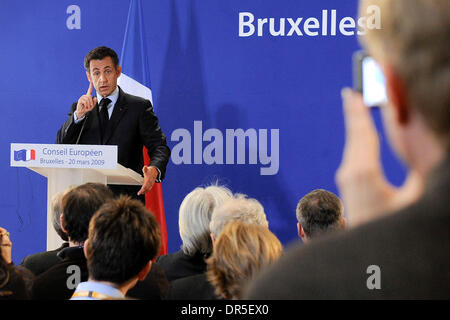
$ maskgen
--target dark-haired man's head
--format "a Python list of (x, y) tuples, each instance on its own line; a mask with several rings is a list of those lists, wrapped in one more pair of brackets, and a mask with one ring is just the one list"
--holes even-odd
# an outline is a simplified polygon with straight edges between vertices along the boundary
[(62, 205), (61, 226), (66, 233), (72, 245), (81, 244), (87, 239), (88, 235), (89, 222), (94, 214), (104, 203), (113, 199), (113, 194), (107, 186), (99, 183), (87, 183), (76, 187), (66, 193), (62, 199)]
[(142, 203), (127, 196), (123, 196), (107, 203), (101, 207), (91, 220), (89, 228), (89, 238), (85, 246), (85, 253), (88, 263), (89, 277), (90, 281), (100, 281), (112, 283), (120, 287), (125, 286), (127, 290), (135, 285), (136, 281), (145, 279), (151, 267), (151, 260), (155, 258), (159, 251), (161, 242), (160, 227), (154, 215), (149, 212)]
[(85, 57), (84, 60), (84, 66), (85, 68), (89, 73), (90, 69), (90, 64), (92, 60), (102, 60), (105, 58), (110, 57), (113, 64), (113, 67), (116, 68), (119, 66), (119, 61), (117, 53), (112, 49), (104, 46), (100, 46), (91, 50)]
[(321, 189), (317, 189), (304, 196), (298, 203), (296, 213), (298, 222), (297, 226), (299, 236), (305, 241), (329, 232), (345, 228), (345, 219), (343, 215), (343, 206), (341, 201), (334, 193)]
[(98, 47), (90, 51), (86, 56), (84, 60), (84, 64), (89, 82), (92, 82), (96, 90), (101, 96), (105, 97), (111, 94), (117, 88), (117, 80), (121, 73), (121, 68), (119, 65), (119, 60), (115, 51), (107, 47), (101, 46), (103, 47)]

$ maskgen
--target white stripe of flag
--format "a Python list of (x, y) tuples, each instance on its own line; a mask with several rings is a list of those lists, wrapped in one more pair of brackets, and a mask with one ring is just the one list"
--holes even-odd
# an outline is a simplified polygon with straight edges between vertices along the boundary
[(139, 82), (130, 77), (123, 73), (122, 73), (120, 77), (118, 79), (118, 84), (126, 93), (144, 98), (149, 100), (153, 105), (152, 97), (152, 93), (151, 89), (145, 86)]

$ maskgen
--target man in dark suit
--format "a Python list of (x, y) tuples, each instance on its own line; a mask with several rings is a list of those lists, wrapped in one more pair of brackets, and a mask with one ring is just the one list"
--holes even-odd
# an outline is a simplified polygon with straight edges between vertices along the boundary
[(384, 177), (381, 164), (378, 136), (368, 108), (364, 104), (361, 94), (348, 89), (342, 92), (347, 135), (343, 158), (336, 179), (351, 227), (351, 231), (332, 235), (292, 249), (275, 265), (263, 273), (251, 284), (246, 297), (252, 299), (449, 299), (450, 249), (450, 121), (449, 117), (450, 95), (450, 53), (448, 46), (450, 23), (450, 2), (446, 0), (369, 0), (361, 2), (361, 14), (377, 7), (383, 18), (383, 27), (368, 30), (362, 41), (368, 51), (379, 63), (385, 76), (389, 103), (381, 107), (383, 119), (391, 144), (409, 169), (405, 184), (399, 188), (392, 187)]
[[(105, 47), (98, 47), (89, 52), (86, 56), (84, 62), (87, 77), (90, 83), (87, 93), (80, 97), (78, 101), (71, 106), (68, 119), (57, 133), (57, 143), (72, 144), (105, 144), (118, 146), (118, 162), (122, 165), (144, 175), (144, 183), (142, 188), (137, 188), (122, 186), (118, 187), (111, 186), (115, 193), (125, 193), (135, 197), (149, 191), (155, 182), (159, 182), (164, 178), (166, 168), (170, 155), (170, 150), (167, 145), (166, 138), (161, 129), (150, 101), (126, 93), (116, 84), (121, 72), (117, 55), (112, 49)], [(144, 166), (143, 151), (143, 146), (147, 148), (151, 161), (149, 166)], [(94, 87), (97, 93), (95, 97), (91, 97)]]

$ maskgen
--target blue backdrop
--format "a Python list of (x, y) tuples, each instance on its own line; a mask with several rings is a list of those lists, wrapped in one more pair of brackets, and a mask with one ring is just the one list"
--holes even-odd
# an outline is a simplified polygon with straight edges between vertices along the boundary
[[(340, 95), (341, 88), (352, 84), (351, 54), (359, 48), (356, 35), (348, 35), (352, 23), (347, 19), (342, 30), (339, 22), (346, 17), (356, 17), (358, 1), (256, 0), (179, 0), (157, 1), (142, 1), (154, 105), (170, 147), (174, 150), (163, 185), (170, 253), (178, 250), (181, 243), (178, 232), (178, 208), (185, 195), (197, 186), (219, 181), (232, 189), (258, 199), (265, 207), (271, 229), (285, 245), (297, 239), (295, 209), (298, 199), (313, 189), (322, 188), (337, 192), (333, 176), (340, 162), (344, 140), (344, 129)], [(13, 244), (13, 261), (18, 264), (28, 254), (45, 250), (46, 228), (46, 179), (26, 169), (9, 167), (10, 143), (54, 143), (57, 131), (66, 118), (70, 105), (86, 92), (88, 85), (82, 59), (91, 48), (104, 45), (115, 49), (120, 57), (130, 1), (120, 0), (76, 0), (32, 1), (0, 1), (0, 101), (1, 105), (0, 126), (0, 225), (10, 231)], [(378, 111), (374, 109), (373, 114), (379, 128), (382, 145), (383, 164), (390, 181), (397, 185), (404, 181), (405, 169), (393, 158), (381, 128)], [(246, 140), (230, 139), (231, 134), (248, 134)], [(337, 32), (333, 34), (333, 14), (337, 20)], [(252, 15), (254, 31), (252, 35), (249, 19)], [(258, 28), (258, 18), (268, 20), (263, 24)], [(281, 31), (284, 22), (284, 35), (272, 35)], [(327, 20), (324, 32), (324, 10)]]

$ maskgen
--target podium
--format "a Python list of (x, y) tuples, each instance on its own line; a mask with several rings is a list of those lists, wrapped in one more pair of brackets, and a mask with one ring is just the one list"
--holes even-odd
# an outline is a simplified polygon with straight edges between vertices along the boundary
[(71, 186), (75, 186), (90, 182), (106, 184), (135, 185), (143, 185), (143, 177), (134, 171), (117, 163), (117, 146), (103, 145), (78, 145), (56, 144), (27, 144), (11, 143), (11, 167), (25, 167), (47, 178), (47, 237), (46, 244), (47, 250), (52, 250), (61, 246), (62, 240), (53, 228), (51, 203), (53, 196)]

